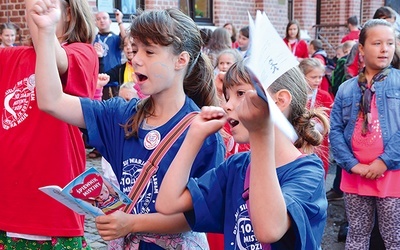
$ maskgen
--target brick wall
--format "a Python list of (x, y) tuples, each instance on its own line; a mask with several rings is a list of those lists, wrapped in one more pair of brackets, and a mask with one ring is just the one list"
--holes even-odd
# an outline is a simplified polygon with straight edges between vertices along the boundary
[(315, 25), (316, 21), (316, 13), (317, 1), (315, 0), (297, 0), (299, 1), (294, 1), (294, 17), (298, 22), (299, 20), (300, 28), (303, 30), (311, 37), (311, 41), (315, 36), (314, 28), (313, 30), (313, 25)]
[(258, 7), (257, 9), (265, 11), (275, 28), (282, 37), (284, 37), (285, 33), (286, 26), (289, 21), (288, 16), (288, 10), (287, 1), (283, 1), (285, 3), (281, 3), (282, 1), (270, 1), (264, 0), (262, 6), (261, 4), (259, 9)]
[(220, 27), (229, 22), (233, 24), (238, 31), (244, 26), (248, 25), (248, 11), (254, 18), (255, 14), (255, 2), (249, 1), (236, 1), (234, 6), (231, 1), (227, 0), (214, 0), (214, 24), (216, 27)]

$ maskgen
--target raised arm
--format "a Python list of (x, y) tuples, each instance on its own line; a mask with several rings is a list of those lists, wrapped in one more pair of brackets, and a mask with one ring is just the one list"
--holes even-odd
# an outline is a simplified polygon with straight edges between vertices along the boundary
[(205, 139), (211, 134), (222, 128), (226, 121), (226, 116), (222, 108), (216, 107), (203, 107), (201, 113), (195, 118), (190, 127), (185, 139), (170, 166), (162, 182), (156, 202), (156, 210), (164, 214), (172, 214), (187, 211), (193, 208), (192, 199), (190, 194), (186, 187), (189, 177), (192, 165)]
[(123, 14), (120, 10), (116, 10), (115, 12), (115, 16), (120, 32), (120, 36), (122, 39), (127, 35), (126, 32), (126, 27), (125, 29), (122, 19), (123, 21)]
[[(56, 58), (58, 71), (60, 75), (64, 74), (67, 71), (68, 67), (68, 59), (66, 54), (60, 43), (63, 41), (59, 41), (55, 34), (53, 34), (54, 42), (56, 53)], [(39, 0), (25, 0), (26, 10), (26, 21), (27, 21), (31, 37), (34, 43), (37, 41), (38, 37), (38, 28), (33, 20), (29, 14), (33, 7), (36, 3)]]
[(281, 133), (275, 127), (272, 121), (269, 117), (269, 110), (268, 106), (262, 99), (258, 97), (255, 91), (247, 91), (244, 102), (236, 109), (240, 120), (249, 132), (249, 138), (251, 149), (251, 164), (249, 193), (250, 215), (256, 237), (261, 243), (270, 243), (278, 241), (287, 231), (290, 226), (290, 221), (286, 206), (277, 176), (276, 171), (276, 166), (281, 164), (280, 161), (284, 159), (280, 159), (276, 160), (276, 155), (286, 159), (285, 150), (291, 150), (290, 145), (281, 151), (276, 146), (276, 139), (280, 144), (284, 139), (290, 141), (282, 136), (276, 138), (276, 133)]
[(32, 36), (37, 56), (36, 63), (35, 78), (38, 104), (39, 108), (66, 122), (80, 127), (85, 129), (85, 125), (80, 101), (78, 97), (73, 96), (63, 93), (62, 86), (57, 67), (56, 58), (57, 53), (54, 38), (56, 32), (56, 28), (61, 16), (61, 12), (58, 0), (42, 1), (44, 0), (37, 0), (28, 13), (32, 19), (37, 28), (37, 36)]

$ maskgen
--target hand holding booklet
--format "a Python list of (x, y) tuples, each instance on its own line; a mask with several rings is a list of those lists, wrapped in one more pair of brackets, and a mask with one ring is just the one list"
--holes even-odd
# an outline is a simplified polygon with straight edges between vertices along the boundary
[(130, 204), (131, 202), (130, 198), (101, 175), (94, 167), (88, 169), (73, 180), (63, 188), (56, 186), (47, 186), (39, 188), (40, 190), (81, 215), (89, 215), (95, 217), (100, 215), (109, 214)]
[(276, 105), (268, 93), (267, 89), (273, 82), (290, 69), (298, 65), (298, 62), (281, 38), (264, 12), (257, 11), (255, 22), (249, 14), (250, 44), (250, 56), (246, 61), (246, 67), (250, 73), (250, 76), (258, 95), (265, 101), (269, 103), (271, 117), (275, 124), (293, 142), (297, 139), (297, 135), (293, 127)]

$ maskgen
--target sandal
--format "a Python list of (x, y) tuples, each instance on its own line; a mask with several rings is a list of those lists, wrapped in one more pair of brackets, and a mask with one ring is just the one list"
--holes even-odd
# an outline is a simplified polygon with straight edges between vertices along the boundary
[(96, 158), (101, 157), (101, 156), (100, 152), (96, 149), (93, 149), (89, 154), (88, 152), (88, 157), (93, 159)]

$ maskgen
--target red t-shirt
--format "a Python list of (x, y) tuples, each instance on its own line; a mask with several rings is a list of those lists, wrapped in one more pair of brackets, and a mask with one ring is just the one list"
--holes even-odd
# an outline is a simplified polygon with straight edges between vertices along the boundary
[[(77, 214), (60, 203), (38, 190), (39, 187), (50, 185), (64, 186), (85, 170), (85, 150), (80, 130), (76, 127), (67, 124), (39, 110), (36, 99), (34, 75), (35, 71), (35, 50), (31, 47), (20, 46), (8, 49), (0, 49), (0, 104), (1, 114), (0, 141), (0, 164), (1, 168), (0, 181), (1, 198), (0, 209), (0, 231), (47, 236), (61, 236), (74, 237), (83, 235), (84, 217)], [(64, 47), (68, 57), (69, 70), (62, 76), (64, 92), (74, 95), (93, 97), (95, 90), (98, 71), (98, 58), (91, 44), (75, 43)]]

